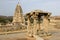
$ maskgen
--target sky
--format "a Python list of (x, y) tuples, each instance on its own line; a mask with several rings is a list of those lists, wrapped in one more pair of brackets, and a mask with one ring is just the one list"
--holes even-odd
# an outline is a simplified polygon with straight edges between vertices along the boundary
[[(51, 12), (53, 16), (59, 15), (60, 17), (60, 0), (21, 0), (19, 1), (23, 11), (23, 14), (27, 14), (26, 13), (37, 9), (49, 12)], [(14, 14), (15, 9), (18, 2), (18, 0), (0, 0), (0, 15), (13, 16)]]

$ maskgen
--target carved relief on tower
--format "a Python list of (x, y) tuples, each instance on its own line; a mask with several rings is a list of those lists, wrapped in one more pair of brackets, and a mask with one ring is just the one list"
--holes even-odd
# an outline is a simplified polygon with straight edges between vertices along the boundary
[(23, 12), (21, 7), (18, 3), (17, 5), (15, 11), (13, 18), (13, 24), (15, 22), (19, 22), (20, 23), (24, 22), (23, 19), (23, 13), (22, 15)]

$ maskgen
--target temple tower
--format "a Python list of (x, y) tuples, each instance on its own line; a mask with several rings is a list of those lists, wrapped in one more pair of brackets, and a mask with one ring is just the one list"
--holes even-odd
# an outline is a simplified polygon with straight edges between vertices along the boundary
[(16, 6), (13, 18), (13, 22), (11, 22), (15, 24), (18, 23), (23, 23), (23, 17), (22, 13), (23, 13), (22, 9), (19, 3), (19, 1), (17, 5), (18, 6)]

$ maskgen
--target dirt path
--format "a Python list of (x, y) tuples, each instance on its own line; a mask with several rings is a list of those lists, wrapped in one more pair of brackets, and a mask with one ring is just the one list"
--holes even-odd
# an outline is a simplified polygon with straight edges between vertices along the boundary
[(25, 35), (26, 37), (26, 33), (13, 33), (15, 34), (10, 34), (0, 35), (0, 40), (22, 40), (20, 39), (26, 40)]

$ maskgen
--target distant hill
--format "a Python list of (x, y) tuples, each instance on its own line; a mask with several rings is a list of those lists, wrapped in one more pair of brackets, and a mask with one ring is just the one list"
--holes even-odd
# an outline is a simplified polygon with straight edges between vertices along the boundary
[(7, 23), (12, 22), (13, 18), (13, 16), (4, 16), (0, 15), (0, 23), (6, 24)]
[(49, 18), (52, 18), (56, 20), (60, 20), (60, 16), (52, 16)]

